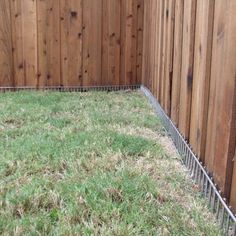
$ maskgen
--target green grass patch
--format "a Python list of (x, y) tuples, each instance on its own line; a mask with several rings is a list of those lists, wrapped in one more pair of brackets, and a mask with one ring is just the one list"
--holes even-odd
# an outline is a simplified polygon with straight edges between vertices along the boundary
[(170, 142), (163, 131), (163, 127), (145, 98), (141, 93), (111, 92), (66, 93), (48, 92), (17, 92), (0, 94), (0, 235), (182, 235), (221, 235), (219, 228), (199, 193), (193, 185), (173, 148), (169, 151)]

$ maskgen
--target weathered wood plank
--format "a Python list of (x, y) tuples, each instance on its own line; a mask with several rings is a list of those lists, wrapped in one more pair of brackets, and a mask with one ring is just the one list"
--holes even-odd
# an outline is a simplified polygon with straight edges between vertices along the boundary
[(23, 48), (23, 41), (22, 22), (23, 18), (22, 11), (22, 1), (11, 0), (11, 11), (12, 31), (12, 39), (14, 67), (13, 69), (14, 85), (16, 87), (22, 87), (25, 85), (24, 70)]
[(11, 17), (10, 4), (9, 0), (1, 0), (0, 3), (0, 82), (1, 86), (5, 86), (5, 87), (14, 85), (13, 74), (13, 63), (12, 48), (13, 50), (12, 42), (12, 38)]
[[(155, 49), (156, 33), (156, 29), (155, 24), (156, 26), (156, 21), (153, 19), (151, 19), (150, 22), (150, 32), (149, 37), (153, 40), (150, 40), (150, 52), (149, 50), (150, 56), (150, 63), (149, 61), (150, 67), (150, 87), (153, 94), (155, 93), (155, 68), (155, 61), (156, 57), (155, 53)], [(156, 8), (157, 2), (155, 1), (150, 1), (150, 10), (151, 8), (150, 16), (155, 16), (156, 14)]]
[(38, 86), (40, 87), (49, 86), (47, 87), (54, 86), (60, 86), (60, 4), (53, 0), (42, 0), (37, 2), (37, 22), (38, 28), (37, 26), (38, 36)]
[(236, 70), (235, 66), (236, 56), (236, 22), (234, 16), (236, 9), (236, 2), (233, 0), (228, 0), (224, 1), (215, 1), (215, 23), (213, 37), (213, 52), (211, 76), (210, 88), (209, 109), (207, 132), (206, 156), (205, 161), (208, 168), (213, 174), (214, 178), (226, 197), (229, 197), (231, 180), (232, 180), (233, 162), (235, 150), (235, 140), (236, 130), (235, 126), (236, 114)]
[(197, 155), (201, 156), (201, 160), (204, 161), (205, 154), (206, 136), (207, 121), (208, 113), (209, 93), (210, 75), (211, 69), (212, 47), (213, 28), (214, 10), (214, 0), (198, 0), (197, 5), (197, 16), (196, 20), (195, 41), (194, 65), (192, 99), (191, 110), (190, 135), (190, 142), (194, 150)]
[(163, 46), (164, 36), (163, 38), (164, 32), (164, 5), (163, 0), (161, 1), (159, 1), (159, 32), (158, 53), (158, 60), (159, 62), (157, 79), (158, 77), (158, 89), (157, 94), (158, 92), (158, 98), (159, 102), (161, 102), (163, 78), (162, 76), (163, 66)]
[(83, 1), (83, 85), (88, 86), (95, 86), (101, 84), (102, 70), (102, 0), (96, 0), (96, 3), (92, 0)]
[(167, 30), (166, 35), (166, 42), (167, 40), (166, 47), (166, 62), (164, 84), (165, 82), (164, 91), (164, 108), (167, 114), (170, 116), (171, 108), (171, 89), (173, 70), (173, 49), (174, 29), (174, 16), (175, 0), (169, 0), (167, 7), (166, 18), (167, 22), (166, 23)]
[(235, 212), (236, 210), (236, 151), (235, 149), (234, 164), (233, 175), (231, 183), (231, 193), (230, 200), (230, 204), (233, 208)]
[(178, 126), (179, 122), (179, 115), (180, 95), (181, 73), (182, 63), (182, 59), (183, 31), (183, 19), (184, 5), (184, 1), (179, 1), (177, 0), (175, 6), (175, 15), (174, 40), (173, 71), (172, 89), (171, 110), (171, 117), (176, 126)]
[[(83, 13), (82, 0), (60, 0), (60, 9), (61, 31), (61, 59), (60, 57), (61, 63), (61, 84), (64, 86), (81, 86), (83, 82), (82, 79), (83, 79), (82, 64), (83, 66), (82, 59), (83, 36), (82, 27)], [(87, 38), (88, 35), (85, 33)], [(93, 74), (91, 71), (88, 72)], [(85, 70), (89, 70), (88, 68)]]
[(133, 70), (132, 63), (132, 43), (133, 23), (133, 17), (134, 19), (133, 12), (133, 0), (121, 0), (121, 59), (121, 69), (120, 74), (121, 78), (121, 84), (125, 84), (128, 85), (132, 83), (133, 79), (133, 73), (132, 68)]
[(25, 85), (32, 87), (30, 86), (36, 87), (37, 85), (37, 75), (38, 71), (37, 56), (38, 58), (37, 51), (37, 2), (34, 0), (22, 0), (22, 13), (23, 19), (22, 23), (23, 37), (23, 45), (24, 65), (24, 69)]
[(149, 29), (147, 25), (148, 13), (148, 4), (146, 1), (144, 5), (144, 11), (143, 9), (144, 14), (143, 19), (143, 42), (142, 59), (142, 84), (146, 86), (148, 86), (147, 72), (148, 64), (147, 66), (148, 50), (148, 40), (147, 36), (149, 31)]
[(163, 26), (162, 35), (163, 40), (162, 41), (162, 63), (161, 61), (162, 68), (160, 78), (161, 81), (160, 86), (161, 84), (160, 93), (160, 100), (159, 98), (160, 103), (164, 109), (165, 99), (165, 82), (166, 64), (166, 60), (167, 52), (166, 54), (167, 48), (167, 37), (166, 39), (167, 33), (167, 26), (168, 4), (169, 0), (163, 0), (163, 5), (162, 22)]
[(136, 67), (137, 78), (136, 82), (137, 84), (141, 84), (142, 82), (142, 71), (143, 49), (143, 36), (144, 12), (144, 5), (143, 0), (137, 0), (137, 47), (136, 58), (137, 56)]
[(153, 39), (154, 45), (153, 49), (154, 57), (153, 77), (153, 93), (156, 98), (158, 95), (158, 69), (160, 61), (159, 54), (159, 47), (158, 49), (160, 37), (158, 36), (160, 35), (159, 30), (159, 16), (160, 10), (159, 12), (160, 2), (156, 1), (155, 2), (155, 7), (153, 7), (154, 11), (153, 15), (156, 17), (153, 17), (154, 25), (154, 31), (153, 29), (154, 36), (152, 37)]
[(187, 139), (189, 139), (190, 122), (191, 106), (192, 87), (193, 81), (193, 72), (194, 50), (194, 40), (195, 28), (196, 6), (196, 0), (188, 0), (184, 2), (184, 8), (183, 31), (183, 45), (182, 58), (181, 81), (180, 100), (179, 123), (179, 128), (181, 132), (185, 137)]
[(151, 89), (152, 80), (151, 79), (151, 36), (150, 38), (151, 32), (151, 27), (150, 29), (151, 21), (150, 13), (151, 7), (151, 0), (148, 0), (146, 20), (146, 24), (148, 27), (148, 31), (146, 33), (146, 42), (147, 46), (146, 51), (147, 49), (146, 60), (146, 65), (147, 65), (146, 69), (145, 74), (147, 81), (147, 86)]
[(131, 84), (136, 84), (137, 82), (137, 35), (138, 31), (137, 33), (138, 24), (137, 26), (138, 20), (137, 21), (138, 14), (138, 2), (137, 0), (133, 0), (132, 3), (132, 27), (131, 44), (131, 59), (130, 59), (132, 63), (132, 77)]
[(119, 85), (120, 73), (120, 20), (121, 8), (120, 1), (114, 0), (103, 0), (103, 31), (102, 46), (103, 44), (102, 51), (102, 80), (104, 85)]

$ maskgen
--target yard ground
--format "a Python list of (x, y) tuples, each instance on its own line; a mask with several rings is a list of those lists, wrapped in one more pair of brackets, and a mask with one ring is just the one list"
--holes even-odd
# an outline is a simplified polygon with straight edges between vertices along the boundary
[(39, 92), (0, 93), (0, 235), (173, 235), (177, 236), (200, 235), (222, 235), (199, 192), (190, 179), (181, 163), (180, 159), (148, 102), (140, 92), (113, 92), (109, 93), (101, 92), (75, 93)]

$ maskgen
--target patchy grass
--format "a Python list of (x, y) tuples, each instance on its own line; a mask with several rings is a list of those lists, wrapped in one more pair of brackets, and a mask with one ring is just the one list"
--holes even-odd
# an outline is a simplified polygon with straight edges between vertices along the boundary
[(222, 235), (205, 203), (187, 175), (172, 144), (163, 131), (163, 129), (144, 96), (138, 92), (130, 93), (120, 92), (104, 93), (100, 92), (74, 93), (21, 92), (0, 94), (0, 235), (182, 235)]

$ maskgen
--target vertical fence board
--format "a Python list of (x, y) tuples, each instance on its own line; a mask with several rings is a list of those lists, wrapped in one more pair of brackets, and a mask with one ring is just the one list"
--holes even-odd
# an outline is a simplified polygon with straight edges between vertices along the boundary
[(236, 211), (236, 151), (235, 149), (234, 164), (233, 175), (231, 185), (232, 189), (231, 190), (230, 203), (234, 210), (235, 209)]
[[(215, 128), (217, 132), (214, 145), (215, 150), (214, 165), (213, 170), (215, 179), (223, 191), (226, 197), (229, 197), (230, 187), (232, 176), (233, 163), (235, 148), (235, 143), (236, 129), (235, 125), (236, 115), (236, 69), (235, 65), (236, 57), (236, 23), (235, 19), (236, 3), (234, 0), (228, 0), (223, 3), (216, 1), (216, 14), (218, 13), (222, 14), (222, 9), (226, 9), (223, 13), (225, 17), (222, 22), (222, 17), (217, 18), (220, 20), (217, 23), (218, 26), (214, 36), (218, 44), (221, 40), (220, 54), (222, 48), (224, 54), (218, 55), (218, 48), (213, 48), (213, 50), (217, 51), (216, 56), (220, 57), (221, 69), (215, 68), (218, 73), (215, 77), (217, 91), (216, 102), (216, 124)], [(218, 46), (215, 42), (214, 46)]]
[(137, 30), (138, 24), (137, 26), (138, 8), (138, 2), (137, 0), (133, 0), (132, 3), (132, 26), (131, 43), (131, 59), (130, 59), (132, 63), (132, 77), (131, 84), (136, 83), (137, 83), (137, 68), (136, 70), (137, 64)]
[(24, 69), (23, 48), (23, 42), (22, 21), (23, 17), (22, 10), (22, 1), (11, 0), (11, 10), (12, 30), (13, 57), (14, 63), (13, 73), (14, 79), (14, 86), (18, 87), (22, 87), (25, 85), (24, 74)]
[(197, 5), (197, 16), (196, 21), (195, 42), (194, 64), (193, 83), (192, 100), (191, 109), (190, 136), (190, 142), (193, 148), (197, 155), (201, 156), (202, 160), (204, 161), (205, 152), (206, 136), (207, 121), (208, 113), (208, 104), (210, 76), (212, 49), (213, 22), (214, 12), (214, 0), (198, 0)]
[(14, 85), (13, 78), (13, 65), (12, 50), (13, 48), (12, 43), (11, 22), (10, 1), (8, 0), (1, 0), (0, 3), (0, 82), (2, 86), (12, 86)]
[(53, 0), (42, 0), (37, 2), (37, 8), (38, 42), (38, 86), (42, 87), (47, 86), (60, 86), (60, 16), (60, 5)]
[(166, 42), (167, 40), (166, 49), (166, 59), (165, 78), (164, 76), (165, 81), (165, 85), (164, 90), (165, 88), (164, 95), (164, 107), (167, 114), (170, 115), (171, 107), (171, 86), (172, 82), (173, 66), (173, 57), (172, 59), (173, 53), (173, 42), (174, 18), (174, 14), (175, 0), (169, 0), (167, 8), (166, 16), (167, 22), (167, 26), (166, 24), (167, 29)]
[(149, 27), (147, 26), (148, 22), (148, 4), (149, 3), (145, 2), (143, 12), (143, 21), (144, 19), (143, 26), (143, 41), (142, 58), (142, 84), (143, 84), (148, 87), (148, 78), (147, 74), (148, 66), (147, 62), (148, 56), (148, 49), (149, 43), (148, 45), (148, 40), (147, 36), (149, 32)]
[(147, 70), (145, 74), (145, 77), (146, 75), (148, 82), (147, 80), (147, 84), (151, 89), (152, 84), (151, 75), (151, 54), (152, 56), (151, 51), (151, 37), (152, 33), (151, 28), (151, 19), (150, 15), (151, 7), (151, 0), (148, 0), (147, 18), (146, 20), (148, 21), (146, 23), (149, 27), (149, 29), (146, 35), (147, 39), (147, 58), (146, 60)]
[(101, 69), (102, 65), (102, 1), (98, 0), (95, 2), (92, 0), (83, 1), (83, 85), (90, 85), (94, 86), (99, 85), (99, 81), (101, 81), (102, 71)]
[(82, 51), (83, 41), (82, 22), (83, 18), (82, 7), (82, 0), (60, 0), (60, 5), (61, 35), (61, 59), (60, 57), (61, 63), (61, 84), (64, 86), (81, 86), (83, 77), (82, 74)]
[(160, 103), (164, 109), (165, 100), (164, 102), (165, 96), (165, 80), (166, 64), (166, 55), (167, 43), (166, 39), (167, 31), (167, 18), (168, 4), (169, 0), (163, 0), (163, 11), (162, 18), (163, 22), (162, 41), (162, 67), (160, 79), (161, 79), (160, 87), (161, 85), (160, 92)]
[(158, 36), (154, 37), (156, 36), (153, 37), (154, 45), (153, 49), (154, 57), (153, 80), (153, 94), (156, 96), (158, 96), (158, 75), (159, 57), (159, 50), (158, 46), (160, 38), (158, 37), (159, 35), (159, 2), (155, 2), (154, 14), (155, 18), (152, 20), (155, 22), (154, 25), (154, 29), (153, 33)]
[(121, 78), (121, 84), (131, 84), (133, 79), (132, 64), (132, 59), (131, 61), (132, 55), (132, 32), (133, 14), (133, 3), (132, 5), (133, 0), (121, 0), (121, 72), (120, 70)]
[(182, 60), (181, 79), (180, 102), (179, 123), (179, 127), (181, 132), (187, 140), (189, 137), (190, 122), (191, 106), (192, 87), (193, 79), (193, 73), (194, 39), (195, 28), (196, 6), (196, 0), (184, 0), (184, 9), (183, 32), (183, 43)]
[(103, 46), (102, 72), (102, 79), (104, 85), (118, 85), (120, 77), (120, 16), (121, 6), (119, 1), (113, 0), (103, 0), (103, 35), (102, 42)]
[(25, 82), (27, 86), (37, 86), (37, 74), (38, 70), (37, 65), (37, 14), (37, 2), (34, 0), (22, 0), (22, 8), (23, 20), (22, 24), (23, 34), (23, 40), (24, 70)]
[[(152, 40), (150, 42), (150, 82), (152, 91), (155, 93), (155, 88), (154, 90), (155, 82), (155, 78), (154, 80), (155, 74), (155, 41), (156, 36), (152, 38), (152, 36), (154, 36), (156, 32), (155, 29), (156, 29), (155, 26), (156, 22), (155, 20), (151, 20), (150, 23), (150, 32)], [(155, 1), (150, 1), (151, 15), (155, 15), (157, 2)]]
[(163, 82), (162, 80), (163, 62), (163, 42), (164, 22), (164, 6), (163, 1), (159, 1), (159, 26), (158, 24), (159, 29), (159, 33), (158, 38), (159, 38), (158, 47), (158, 59), (159, 63), (158, 70), (158, 97), (159, 101), (161, 101), (162, 91), (162, 86)]
[(179, 1), (177, 0), (175, 6), (175, 17), (174, 38), (174, 45), (173, 66), (173, 72), (172, 89), (171, 110), (171, 117), (174, 123), (175, 123), (177, 127), (179, 123), (179, 112), (180, 92), (181, 71), (182, 63), (182, 49), (183, 29), (183, 21), (184, 3), (183, 1)]
[(49, 53), (47, 49), (50, 44), (48, 39), (48, 31), (47, 31), (49, 23), (47, 18), (50, 14), (49, 13), (48, 4), (47, 0), (42, 0), (37, 3), (37, 22), (38, 28), (37, 26), (38, 48), (38, 72), (37, 77), (38, 79), (37, 84), (39, 87), (43, 86), (47, 84), (47, 76), (51, 77), (50, 76), (51, 73), (50, 68), (48, 65), (48, 58), (50, 62), (50, 58), (48, 56)]
[(136, 82), (137, 84), (141, 84), (142, 82), (142, 62), (143, 44), (143, 36), (144, 12), (144, 5), (142, 1), (143, 0), (137, 0), (137, 50), (136, 55), (137, 59), (136, 64), (136, 76), (137, 74)]
[(115, 33), (114, 31), (112, 36), (112, 33), (110, 31), (110, 27), (109, 27), (113, 19), (112, 18), (110, 15), (110, 10), (109, 12), (110, 4), (111, 2), (108, 0), (104, 0), (102, 6), (103, 15), (102, 22), (102, 66), (102, 79), (103, 83), (108, 85), (111, 84), (110, 70), (109, 69), (110, 63), (109, 59), (110, 55), (109, 56), (110, 48), (109, 49), (110, 41), (110, 35), (112, 39), (113, 38), (115, 37)]
[(205, 161), (208, 168), (211, 172), (227, 198), (229, 195), (232, 177), (233, 161), (235, 149), (235, 137), (236, 129), (235, 131), (236, 110), (235, 99), (236, 95), (235, 91), (236, 80), (235, 76), (236, 72), (235, 68), (236, 54), (236, 23), (233, 16), (236, 9), (236, 3), (232, 0), (225, 1), (216, 1), (215, 14), (215, 24), (213, 36), (213, 47), (212, 64), (210, 90), (209, 105), (209, 110), (207, 132), (206, 150)]
[(154, 41), (154, 48), (151, 50), (154, 54), (154, 59), (153, 78), (154, 81), (153, 86), (154, 84), (153, 95), (154, 93), (157, 98), (159, 96), (160, 88), (160, 68), (162, 56), (161, 58), (162, 49), (161, 51), (162, 36), (161, 29), (162, 29), (161, 24), (161, 17), (162, 13), (161, 11), (162, 5), (161, 1), (158, 1), (157, 0), (154, 15), (155, 13), (155, 18), (152, 20), (155, 22), (154, 27), (155, 27), (153, 32), (154, 34), (153, 36), (152, 34), (151, 40)]

